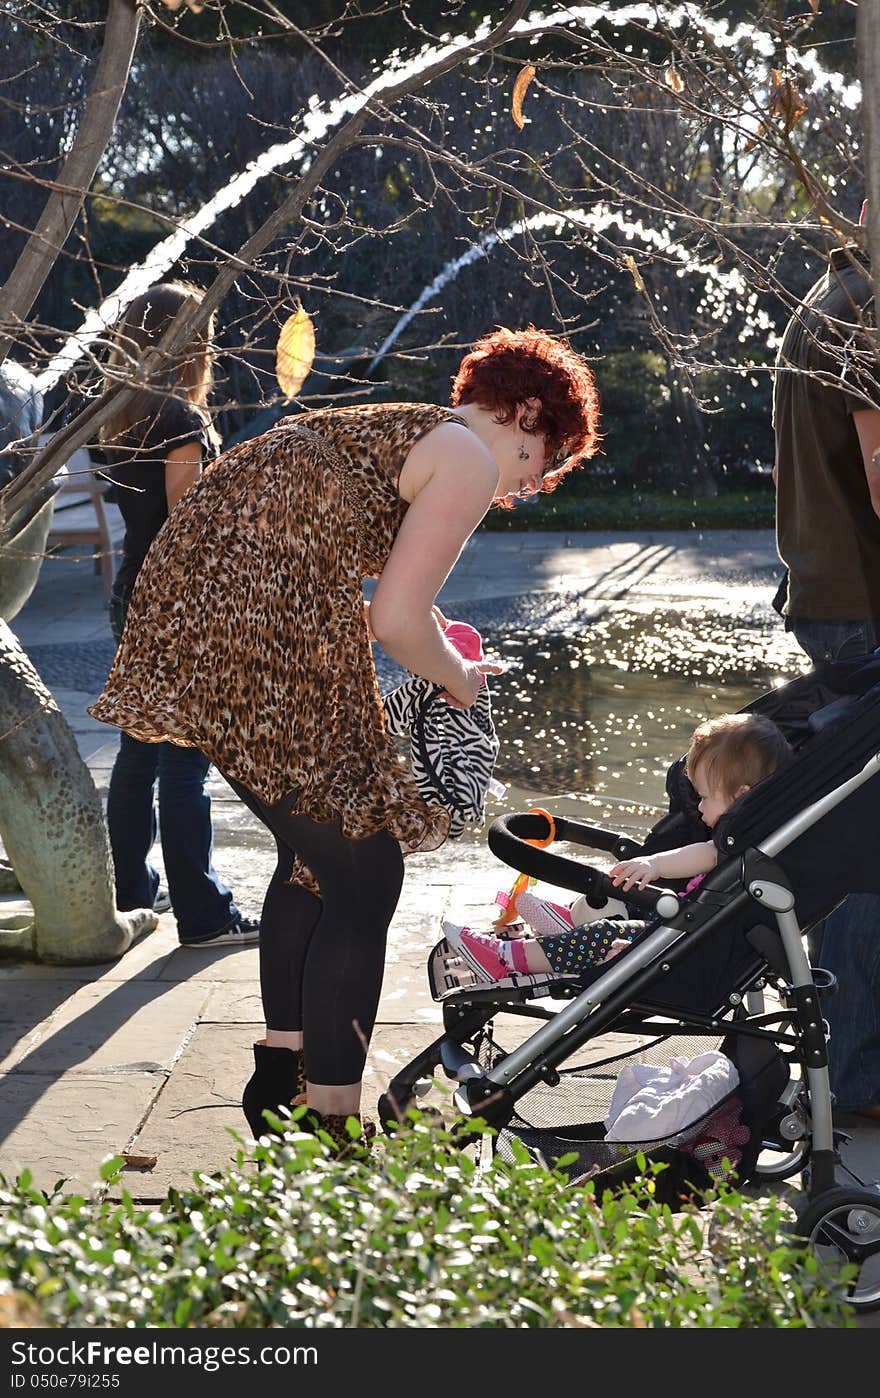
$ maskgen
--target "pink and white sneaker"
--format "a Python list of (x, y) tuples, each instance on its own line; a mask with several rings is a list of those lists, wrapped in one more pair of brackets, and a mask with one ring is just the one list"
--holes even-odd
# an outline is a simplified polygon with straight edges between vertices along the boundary
[(447, 922), (442, 922), (443, 935), (451, 947), (460, 954), (482, 983), (489, 985), (507, 980), (512, 974), (512, 969), (503, 958), (500, 948), (508, 946), (492, 935), (481, 933)]
[(568, 907), (537, 897), (528, 891), (522, 891), (515, 900), (515, 910), (538, 936), (551, 936), (573, 931), (575, 924)]

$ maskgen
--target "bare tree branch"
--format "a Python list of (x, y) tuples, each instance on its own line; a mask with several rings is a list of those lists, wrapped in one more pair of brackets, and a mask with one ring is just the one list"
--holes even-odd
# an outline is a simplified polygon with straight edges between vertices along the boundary
[(369, 119), (476, 55), (488, 52), (504, 41), (528, 8), (529, 0), (516, 0), (504, 20), (483, 39), (467, 44), (385, 90), (380, 99), (368, 99), (319, 152), (292, 192), (235, 254), (228, 257), (198, 306), (183, 306), (158, 345), (145, 353), (138, 367), (139, 383), (112, 386), (61, 430), (0, 493), (0, 529), (54, 474), (76, 448), (91, 438), (97, 429), (172, 357), (182, 349), (208, 321), (242, 271), (252, 266), (260, 255), (290, 223), (297, 219), (332, 165), (348, 149)]
[(139, 30), (141, 9), (140, 0), (109, 0), (103, 45), (94, 81), (80, 126), (54, 191), (4, 287), (0, 291), (0, 364), (7, 357), (22, 323), (28, 314), (69, 235), (114, 129), (117, 113), (126, 85)]

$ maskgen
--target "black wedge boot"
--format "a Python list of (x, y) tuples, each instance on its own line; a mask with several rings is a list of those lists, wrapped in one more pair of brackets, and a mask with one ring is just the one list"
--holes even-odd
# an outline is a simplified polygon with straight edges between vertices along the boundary
[(288, 1115), (297, 1098), (301, 1096), (305, 1100), (305, 1072), (303, 1052), (281, 1047), (270, 1047), (263, 1042), (254, 1043), (255, 1071), (244, 1088), (242, 1106), (249, 1127), (254, 1137), (277, 1134), (264, 1119), (263, 1114), (267, 1109), (283, 1118)]

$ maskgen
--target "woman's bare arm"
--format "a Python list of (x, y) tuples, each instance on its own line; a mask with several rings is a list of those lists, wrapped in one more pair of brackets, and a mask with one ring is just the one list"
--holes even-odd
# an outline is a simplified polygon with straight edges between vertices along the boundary
[(484, 674), (499, 671), (491, 662), (466, 662), (446, 639), (432, 609), (436, 596), (458, 558), (462, 548), (491, 505), (500, 477), (495, 460), (472, 433), (457, 423), (441, 424), (417, 444), (418, 458), (417, 487), (370, 603), (370, 618), (373, 634), (390, 656), (407, 669), (443, 686), (457, 701), (468, 706), (476, 697)]
[(170, 513), (186, 491), (199, 480), (201, 473), (202, 447), (199, 441), (193, 441), (172, 449), (166, 456), (165, 473), (165, 489), (168, 512)]

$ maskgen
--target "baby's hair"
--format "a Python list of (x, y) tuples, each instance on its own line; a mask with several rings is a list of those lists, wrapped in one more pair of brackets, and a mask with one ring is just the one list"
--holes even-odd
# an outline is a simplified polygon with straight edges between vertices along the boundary
[(685, 761), (685, 772), (692, 782), (697, 770), (701, 767), (708, 785), (730, 797), (742, 784), (751, 787), (791, 761), (794, 752), (775, 723), (762, 716), (753, 714), (729, 714), (704, 722), (695, 731)]

